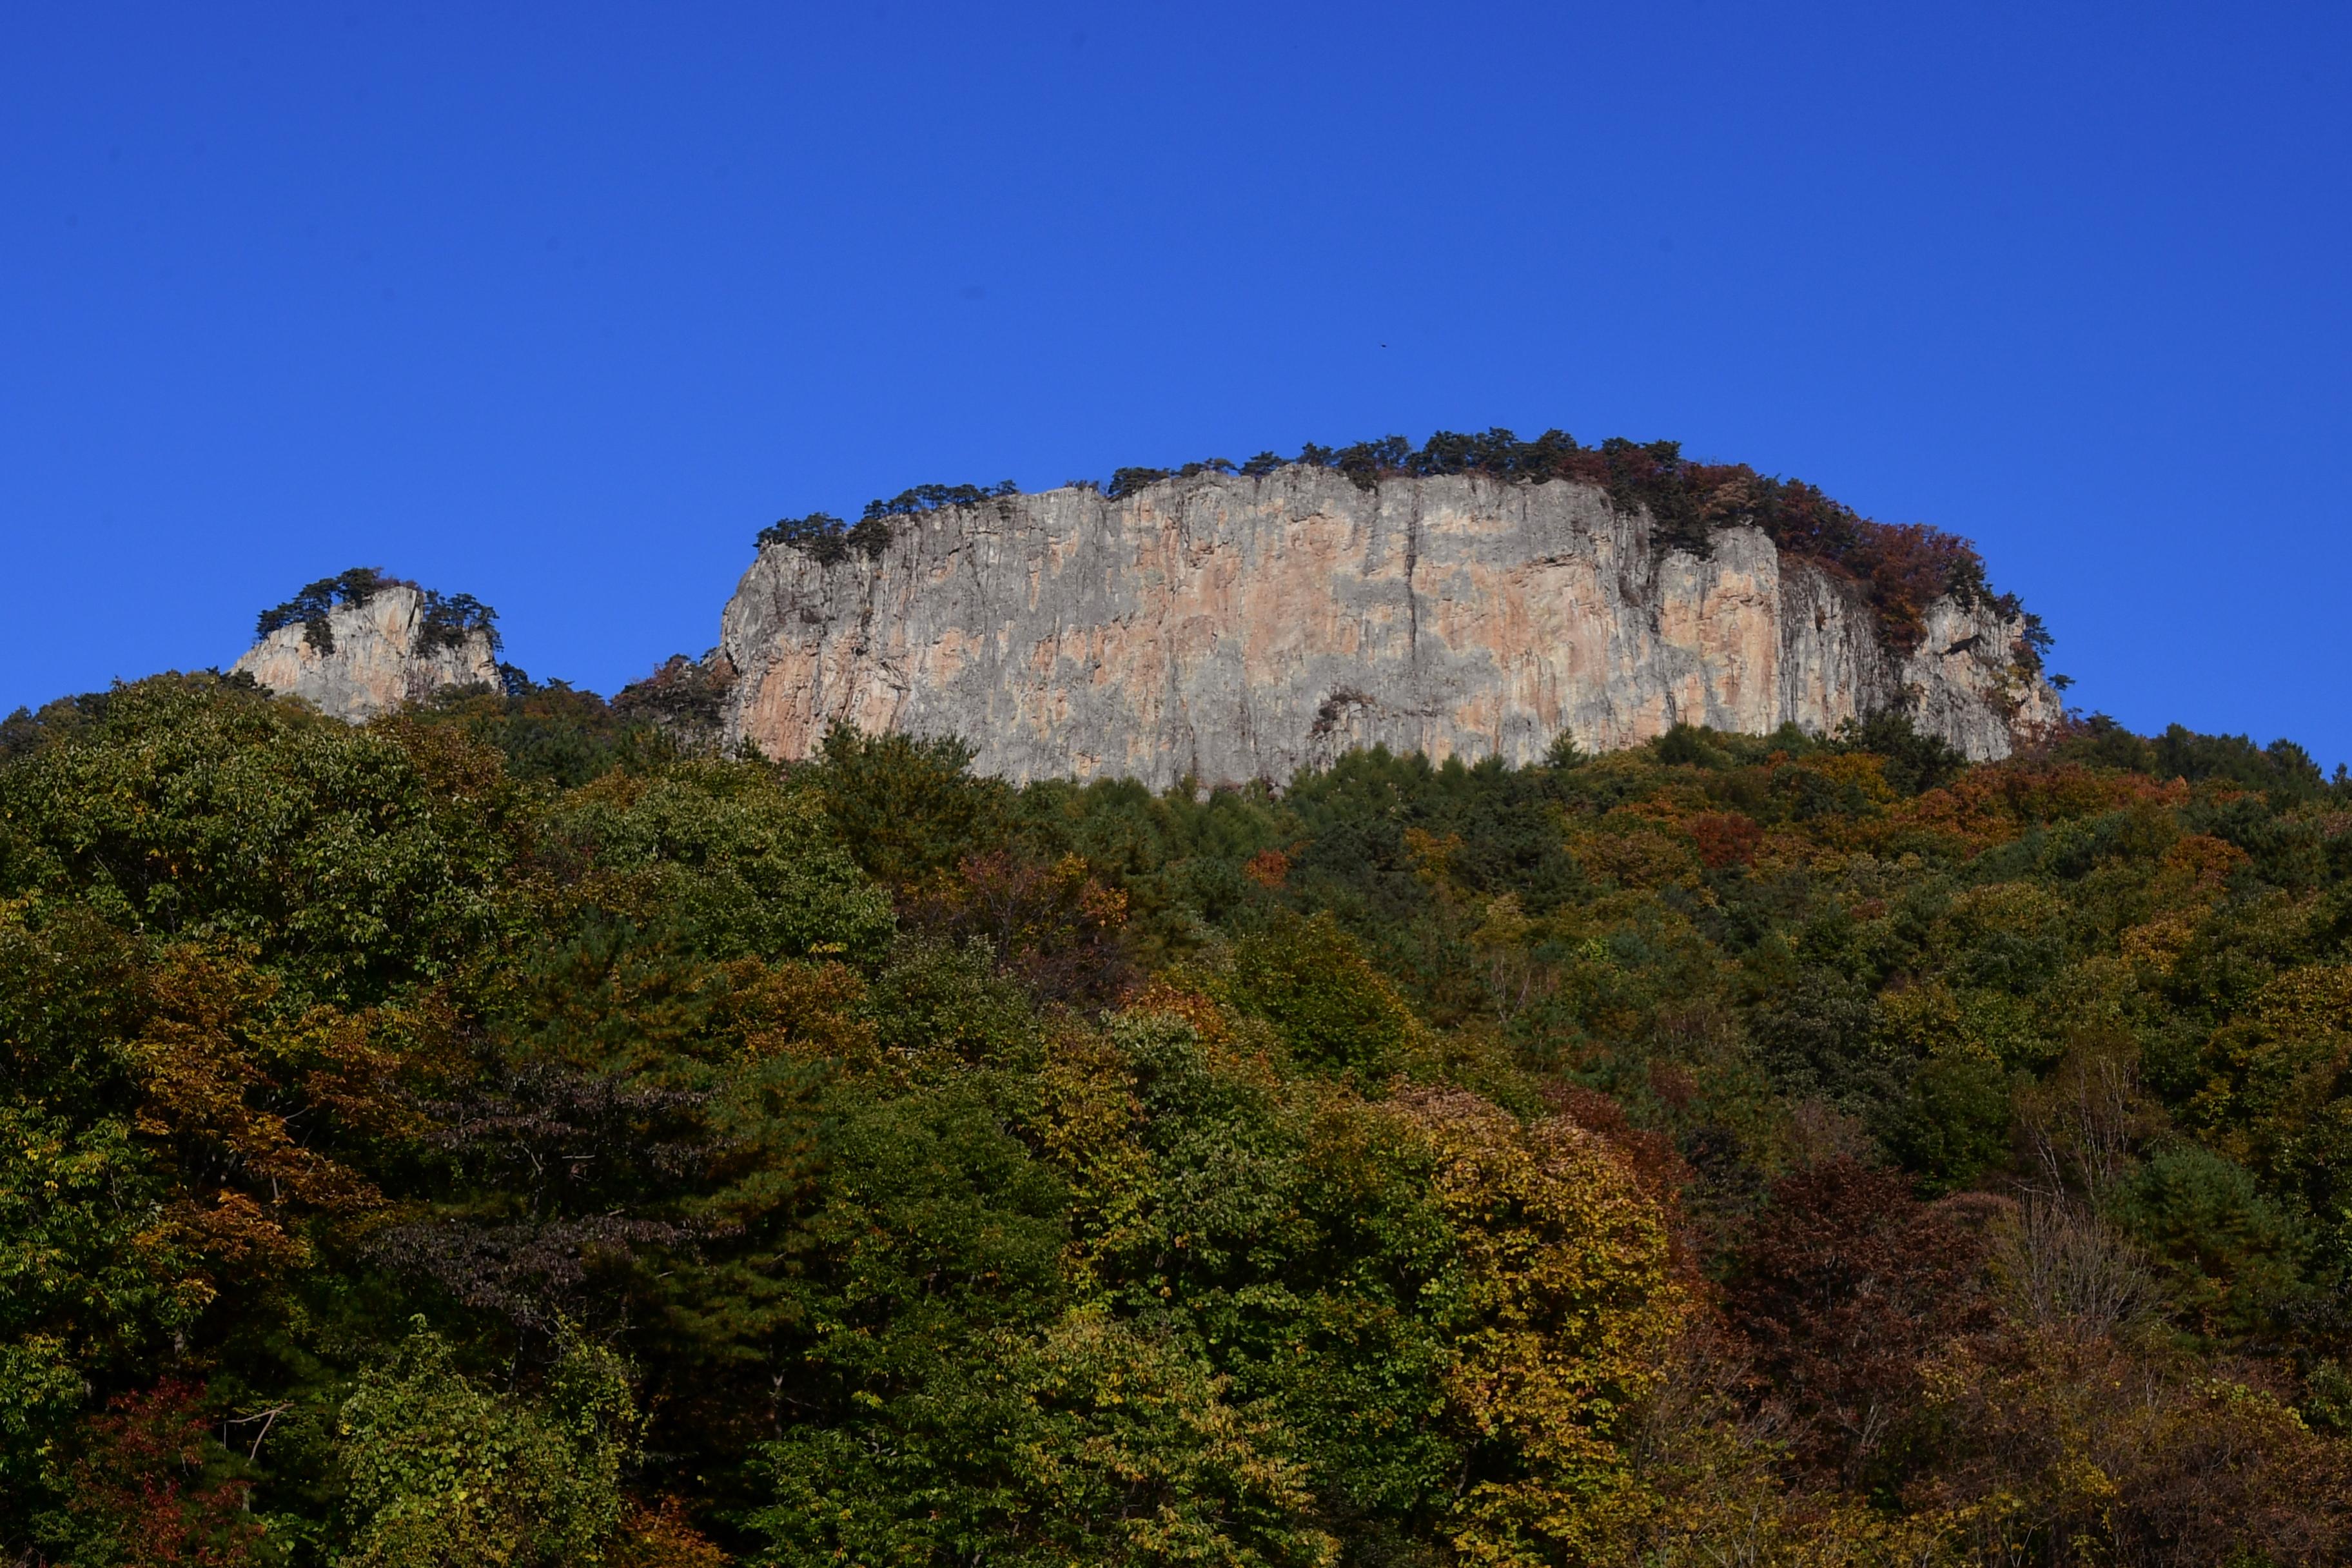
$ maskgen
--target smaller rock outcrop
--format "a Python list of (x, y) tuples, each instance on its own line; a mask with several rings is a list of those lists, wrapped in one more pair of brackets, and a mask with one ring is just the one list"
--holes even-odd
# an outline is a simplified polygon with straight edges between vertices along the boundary
[(331, 716), (356, 723), (454, 686), (502, 684), (493, 615), (470, 598), (446, 599), (415, 585), (362, 571), (316, 585), (263, 618), (264, 635), (232, 668), (278, 694), (304, 699)]
[(723, 744), (727, 704), (738, 674), (720, 648), (712, 648), (698, 660), (682, 653), (671, 656), (648, 676), (624, 688), (611, 701), (612, 711), (626, 720), (646, 721), (667, 736), (681, 752), (689, 755), (715, 755)]

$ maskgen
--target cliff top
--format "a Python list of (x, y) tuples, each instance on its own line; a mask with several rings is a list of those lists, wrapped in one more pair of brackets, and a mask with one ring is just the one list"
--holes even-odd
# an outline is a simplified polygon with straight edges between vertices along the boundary
[[(1905, 654), (1920, 645), (1929, 606), (1948, 595), (1966, 605), (1984, 601), (2004, 617), (2021, 619), (2035, 662), (2050, 641), (2038, 618), (2026, 613), (2014, 595), (1992, 593), (1980, 554), (1968, 539), (1923, 524), (1888, 524), (1867, 518), (1808, 482), (1762, 474), (1748, 464), (1696, 461), (1683, 456), (1680, 442), (1609, 438), (1591, 447), (1555, 428), (1527, 441), (1497, 427), (1478, 435), (1437, 431), (1418, 447), (1397, 435), (1338, 447), (1307, 443), (1295, 458), (1265, 451), (1243, 463), (1213, 458), (1171, 468), (1117, 468), (1108, 481), (1075, 480), (1117, 500), (1160, 482), (1206, 473), (1260, 475), (1300, 466), (1335, 470), (1365, 489), (1400, 479), (1475, 473), (1517, 485), (1559, 480), (1600, 489), (1619, 510), (1648, 512), (1654, 545), (1706, 553), (1716, 533), (1741, 525), (1761, 530), (1781, 552), (1822, 566), (1862, 587), (1889, 646)], [(779, 521), (760, 532), (760, 542), (792, 546), (831, 560), (858, 550), (877, 556), (887, 544), (892, 520), (1021, 493), (1010, 479), (990, 486), (926, 484), (868, 503), (856, 525), (824, 511)]]
[(265, 641), (282, 628), (300, 625), (307, 644), (325, 655), (335, 649), (334, 612), (338, 607), (362, 607), (387, 590), (406, 589), (418, 599), (417, 639), (420, 649), (459, 648), (478, 634), (494, 655), (503, 645), (496, 627), (497, 612), (469, 594), (446, 595), (406, 579), (391, 576), (381, 568), (361, 566), (308, 584), (287, 601), (258, 613), (256, 637)]

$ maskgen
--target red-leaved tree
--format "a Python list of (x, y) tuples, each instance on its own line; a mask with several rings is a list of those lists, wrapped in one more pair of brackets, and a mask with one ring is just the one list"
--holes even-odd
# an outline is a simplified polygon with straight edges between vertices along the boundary
[(1785, 1407), (1798, 1461), (1851, 1485), (1860, 1481), (1918, 1405), (1926, 1364), (1952, 1342), (1988, 1327), (1992, 1316), (1980, 1283), (1984, 1241), (1949, 1205), (1928, 1206), (1914, 1198), (1905, 1177), (1841, 1156), (1798, 1170), (1773, 1184), (1770, 1205), (1741, 1255), (1725, 1302), (1728, 1319), (1752, 1347), (1762, 1398)]

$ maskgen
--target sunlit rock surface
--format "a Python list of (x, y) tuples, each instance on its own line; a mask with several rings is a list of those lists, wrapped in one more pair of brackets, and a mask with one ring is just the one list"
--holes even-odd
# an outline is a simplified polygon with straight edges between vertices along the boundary
[(2056, 695), (2013, 656), (2023, 627), (1988, 606), (1937, 601), (1920, 647), (1905, 656), (1887, 647), (1860, 588), (1820, 566), (1782, 557), (1761, 531), (1719, 531), (1707, 555), (1653, 549), (1647, 513), (1618, 511), (1601, 489), (1562, 481), (1517, 486), (1475, 476), (1386, 481), (1368, 490), (1332, 471), (1293, 466), (1262, 478), (1209, 474), (1164, 481), (1117, 502), (1077, 487), (900, 518), (878, 557), (855, 551), (829, 566), (788, 545), (765, 545), (724, 612), (722, 655), (740, 676), (728, 702), (726, 731), (782, 759), (806, 755), (836, 721), (877, 731), (959, 734), (978, 747), (977, 768), (1009, 778), (1131, 776), (1153, 784), (1277, 780), (1359, 746), (1529, 763), (1565, 731), (1588, 752), (1637, 745), (1681, 721), (1760, 734), (1790, 721), (1814, 732), (1895, 706), (1976, 760), (2006, 755), (2021, 734), (2058, 716)]
[(328, 616), (331, 649), (319, 647), (301, 623), (279, 628), (255, 644), (232, 668), (279, 694), (304, 698), (328, 714), (356, 722), (449, 687), (474, 684), (499, 685), (500, 677), (495, 648), (488, 631), (469, 631), (455, 645), (427, 645), (423, 634), (424, 598), (418, 589), (401, 583), (378, 589), (362, 604), (336, 605)]

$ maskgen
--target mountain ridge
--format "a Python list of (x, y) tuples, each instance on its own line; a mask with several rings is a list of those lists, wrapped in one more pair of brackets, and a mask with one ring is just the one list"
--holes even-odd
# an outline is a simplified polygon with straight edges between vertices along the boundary
[[(1874, 522), (1803, 482), (1683, 458), (1675, 442), (1581, 444), (1556, 429), (1530, 441), (1498, 431), (1381, 441), (1116, 473), (1025, 495), (1014, 485), (921, 485), (869, 504), (855, 525), (820, 512), (772, 524), (722, 612), (719, 646), (631, 687), (658, 716), (689, 697), (691, 745), (749, 745), (782, 761), (807, 757), (834, 725), (971, 741), (978, 769), (1011, 779), (1132, 777), (1155, 787), (1282, 781), (1357, 747), (1528, 763), (1563, 742), (1594, 752), (1636, 745), (1685, 723), (1755, 735), (1790, 727), (1816, 737), (1890, 712), (1974, 761), (1998, 758), (2047, 732), (2065, 710), (2041, 662), (2049, 636), (2013, 595), (1994, 594), (1972, 544), (1931, 527)], [(261, 637), (235, 670), (356, 721), (453, 687), (512, 685), (522, 672), (499, 663), (495, 611), (361, 568), (314, 584), (260, 617)]]

